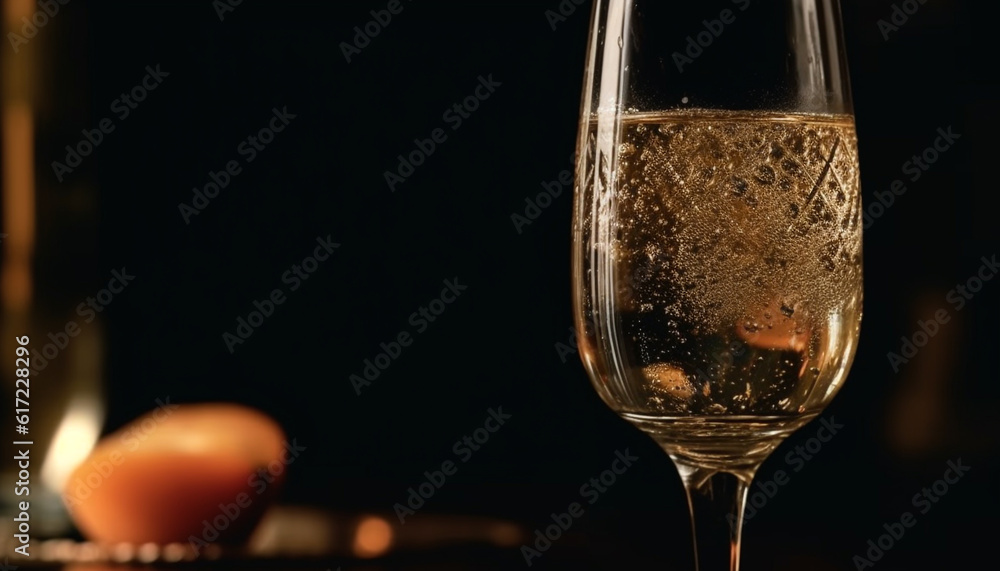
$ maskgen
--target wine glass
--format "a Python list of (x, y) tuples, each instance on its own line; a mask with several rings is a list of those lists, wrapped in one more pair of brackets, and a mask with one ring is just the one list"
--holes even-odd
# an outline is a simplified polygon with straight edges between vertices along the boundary
[(738, 570), (743, 509), (749, 484), (759, 466), (784, 438), (817, 416), (840, 389), (855, 354), (862, 312), (862, 232), (856, 137), (837, 0), (783, 0), (764, 4), (745, 0), (683, 7), (658, 0), (595, 0), (587, 55), (578, 146), (573, 229), (574, 310), (581, 357), (597, 392), (612, 409), (653, 437), (672, 458), (686, 487), (694, 530), (696, 567), (703, 571)]

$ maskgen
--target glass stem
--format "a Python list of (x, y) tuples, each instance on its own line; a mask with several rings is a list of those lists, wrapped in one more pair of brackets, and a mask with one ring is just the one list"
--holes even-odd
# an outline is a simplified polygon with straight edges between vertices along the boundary
[(758, 466), (745, 467), (732, 473), (690, 465), (674, 459), (686, 489), (691, 516), (694, 539), (696, 571), (739, 571), (741, 537), (745, 503), (749, 486)]

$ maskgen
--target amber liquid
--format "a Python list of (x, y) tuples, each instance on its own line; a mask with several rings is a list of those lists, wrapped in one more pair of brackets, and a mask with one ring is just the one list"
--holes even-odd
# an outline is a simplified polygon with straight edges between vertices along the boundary
[(856, 137), (852, 118), (844, 116), (696, 112), (626, 116), (619, 139), (601, 152), (596, 123), (592, 124), (577, 196), (575, 271), (580, 353), (602, 397), (612, 408), (639, 425), (672, 441), (716, 435), (719, 445), (749, 433), (785, 435), (816, 415), (837, 392), (853, 359), (861, 318), (861, 220)]

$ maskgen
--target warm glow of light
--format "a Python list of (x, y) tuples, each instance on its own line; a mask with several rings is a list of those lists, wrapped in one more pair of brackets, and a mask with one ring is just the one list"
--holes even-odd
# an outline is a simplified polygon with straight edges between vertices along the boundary
[(90, 453), (98, 439), (102, 420), (102, 409), (95, 399), (84, 397), (78, 397), (69, 405), (68, 410), (57, 430), (44, 461), (41, 474), (43, 483), (51, 489), (61, 490), (72, 472)]
[(6, 102), (3, 108), (2, 162), (4, 166), (3, 173), (3, 202), (4, 208), (2, 244), (5, 250), (1, 287), (4, 306), (11, 309), (24, 308), (31, 300), (31, 280), (30, 261), (33, 247), (34, 229), (33, 123), (30, 107), (26, 104)]
[(801, 316), (802, 311), (795, 315), (795, 308), (786, 306), (780, 299), (775, 299), (767, 306), (758, 311), (756, 315), (744, 321), (734, 324), (737, 333), (749, 346), (759, 349), (771, 349), (804, 353), (808, 347), (809, 340), (812, 332), (808, 325), (808, 319)]
[(521, 530), (515, 525), (507, 523), (498, 523), (491, 527), (489, 533), (489, 537), (494, 544), (503, 547), (513, 547), (523, 542), (525, 538)]
[(354, 553), (359, 557), (369, 558), (381, 555), (389, 549), (393, 540), (393, 529), (382, 517), (370, 516), (362, 520), (357, 528), (353, 544)]
[[(30, 265), (33, 252), (35, 233), (34, 124), (31, 105), (32, 97), (31, 91), (34, 61), (29, 50), (23, 48), (16, 54), (12, 48), (3, 50), (0, 68), (3, 74), (2, 115), (2, 133), (0, 137), (0, 162), (3, 166), (1, 187), (3, 204), (3, 216), (0, 232), (7, 235), (0, 239), (5, 252), (3, 266), (0, 270), (0, 301), (7, 310), (23, 311), (30, 303), (32, 284)], [(18, 31), (23, 17), (30, 18), (36, 9), (35, 3), (30, 0), (4, 0), (3, 8), (7, 33)]]
[(31, 0), (4, 0), (4, 20), (8, 27), (15, 30), (21, 22), (21, 17), (26, 17), (30, 18), (36, 8), (35, 3)]

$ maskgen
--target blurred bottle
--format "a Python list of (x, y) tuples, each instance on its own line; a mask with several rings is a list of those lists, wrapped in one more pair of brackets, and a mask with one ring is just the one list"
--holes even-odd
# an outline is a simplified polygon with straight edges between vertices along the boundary
[[(86, 85), (85, 5), (27, 0), (1, 0), (4, 44), (0, 52), (0, 209), (0, 378), (3, 382), (0, 434), (0, 477), (6, 485), (0, 486), (1, 527), (10, 526), (19, 502), (29, 501), (30, 536), (40, 538), (67, 533), (71, 529), (59, 494), (69, 472), (91, 451), (104, 421), (103, 371), (104, 337), (100, 316), (88, 323), (77, 312), (77, 307), (98, 291), (102, 272), (97, 266), (97, 193), (92, 176), (82, 170), (60, 181), (51, 168), (52, 160), (64, 161), (66, 144), (76, 145), (90, 117)], [(28, 434), (15, 433), (15, 337), (29, 336)], [(12, 458), (25, 449), (30, 456), (28, 485), (15, 487), (21, 469)], [(28, 446), (11, 444), (22, 440), (33, 442)]]

